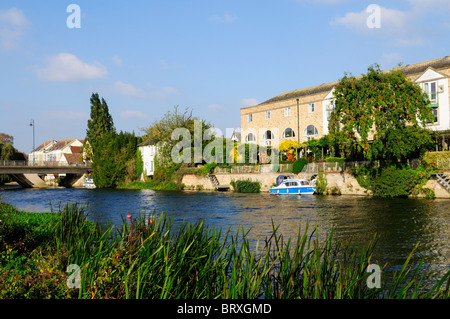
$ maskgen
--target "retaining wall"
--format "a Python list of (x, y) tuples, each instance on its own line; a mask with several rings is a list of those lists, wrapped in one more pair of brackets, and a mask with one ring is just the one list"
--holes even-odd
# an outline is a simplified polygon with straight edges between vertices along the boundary
[[(372, 195), (371, 191), (361, 187), (355, 177), (351, 174), (342, 172), (340, 173), (332, 172), (334, 173), (327, 173), (326, 175), (329, 193), (335, 193), (343, 195), (352, 195), (365, 196)], [(261, 192), (268, 192), (269, 190), (275, 182), (276, 178), (281, 173), (250, 173), (234, 174), (220, 173), (215, 175), (221, 185), (230, 185), (231, 180), (247, 179), (261, 182)], [(187, 190), (214, 190), (214, 187), (207, 177), (190, 174), (188, 175), (184, 175), (182, 182), (186, 187)], [(434, 190), (436, 198), (443, 198), (450, 199), (450, 193), (446, 190), (433, 178), (432, 178), (423, 186)], [(304, 174), (300, 173), (298, 178), (303, 178)], [(418, 197), (422, 197), (424, 195), (418, 195)], [(446, 173), (450, 175), (450, 171)]]

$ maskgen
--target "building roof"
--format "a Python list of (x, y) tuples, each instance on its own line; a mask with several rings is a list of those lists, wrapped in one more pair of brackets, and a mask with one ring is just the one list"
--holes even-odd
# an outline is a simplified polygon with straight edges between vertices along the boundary
[(80, 146), (70, 146), (70, 147), (72, 154), (77, 154), (81, 153), (82, 149), (82, 147)]
[(82, 156), (80, 153), (72, 154), (64, 153), (63, 155), (68, 163), (81, 163), (83, 161)]
[(56, 141), (54, 140), (51, 140), (47, 141), (40, 145), (34, 150), (32, 151), (34, 152), (43, 151), (43, 150), (51, 145), (53, 144), (51, 143), (56, 143)]
[[(36, 148), (33, 152), (43, 151), (48, 152), (50, 152), (60, 150), (69, 145), (75, 141), (80, 141), (83, 145), (85, 140), (81, 140), (73, 138), (71, 139), (67, 139), (58, 141), (52, 140), (45, 142)], [(75, 146), (70, 146), (73, 147)]]
[[(326, 83), (319, 85), (307, 88), (300, 89), (288, 92), (283, 93), (272, 98), (257, 105), (263, 105), (286, 100), (300, 98), (304, 96), (321, 93), (329, 92), (337, 85), (339, 81), (333, 81), (335, 82)], [(425, 72), (428, 68), (432, 68), (437, 70), (450, 67), (450, 56), (445, 57), (411, 65), (402, 66), (397, 68), (392, 69), (383, 71), (381, 72), (388, 72), (396, 70), (402, 71), (406, 76), (410, 76), (414, 74)], [(245, 107), (241, 109), (249, 108), (250, 107)]]

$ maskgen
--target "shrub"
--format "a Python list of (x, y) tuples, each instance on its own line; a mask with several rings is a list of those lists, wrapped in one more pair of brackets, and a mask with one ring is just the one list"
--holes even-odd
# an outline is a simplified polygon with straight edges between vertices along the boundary
[(442, 151), (440, 152), (426, 152), (422, 159), (423, 164), (427, 167), (435, 168), (440, 169), (450, 169), (449, 164), (450, 166), (450, 151)]
[(259, 193), (261, 188), (261, 182), (257, 181), (256, 182), (249, 180), (239, 180), (235, 181), (233, 179), (230, 183), (233, 187), (236, 192), (243, 193)]
[(427, 170), (420, 168), (416, 170), (413, 170), (409, 168), (398, 168), (394, 166), (389, 166), (391, 167), (377, 169), (373, 168), (370, 169), (366, 167), (353, 170), (354, 174), (358, 182), (361, 186), (372, 191), (375, 197), (393, 198), (406, 197), (412, 194), (415, 189), (422, 188), (430, 176), (429, 172)]
[(199, 175), (205, 176), (213, 172), (214, 169), (217, 165), (217, 163), (215, 162), (211, 163), (208, 163), (200, 167), (194, 171), (194, 174)]
[(325, 162), (334, 162), (343, 163), (345, 160), (345, 158), (337, 157), (327, 157), (326, 159), (325, 157)]
[(308, 164), (308, 161), (306, 159), (302, 158), (296, 160), (293, 165), (293, 172), (296, 174), (300, 173), (303, 170), (304, 166)]
[(316, 188), (315, 192), (318, 194), (324, 194), (327, 190), (327, 180), (324, 174), (319, 174), (316, 183)]

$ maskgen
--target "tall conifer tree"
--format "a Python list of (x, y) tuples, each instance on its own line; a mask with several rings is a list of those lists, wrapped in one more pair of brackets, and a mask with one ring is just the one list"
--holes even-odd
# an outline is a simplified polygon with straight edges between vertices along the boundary
[(91, 111), (90, 118), (87, 124), (88, 125), (86, 137), (90, 144), (93, 149), (94, 150), (106, 133), (115, 133), (115, 129), (113, 119), (109, 111), (108, 106), (106, 102), (102, 97), (100, 101), (98, 93), (93, 93), (90, 100), (91, 106)]

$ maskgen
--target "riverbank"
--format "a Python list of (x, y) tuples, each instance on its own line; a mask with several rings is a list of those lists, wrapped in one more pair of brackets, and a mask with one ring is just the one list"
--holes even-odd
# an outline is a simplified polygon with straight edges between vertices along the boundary
[[(333, 195), (342, 195), (369, 196), (374, 195), (372, 191), (361, 186), (357, 179), (352, 173), (346, 172), (329, 172), (324, 174), (327, 181), (327, 192), (324, 194)], [(216, 173), (215, 176), (220, 185), (230, 185), (230, 190), (234, 189), (231, 186), (233, 180), (248, 180), (261, 183), (261, 192), (268, 192), (273, 185), (276, 179), (281, 173), (241, 173), (237, 174), (225, 173)], [(216, 190), (210, 179), (206, 176), (191, 174), (185, 174), (181, 182), (186, 190)], [(450, 199), (450, 193), (443, 186), (439, 184), (435, 178), (430, 178), (423, 187), (430, 189), (434, 192), (435, 198)], [(307, 175), (303, 173), (299, 173), (297, 178), (309, 178), (312, 174)], [(426, 193), (419, 193), (413, 196), (421, 199), (426, 197)], [(450, 171), (446, 173), (450, 176)]]
[[(371, 274), (366, 272), (375, 246), (374, 242), (367, 243), (360, 252), (351, 245), (341, 245), (333, 241), (332, 234), (319, 242), (316, 236), (310, 236), (306, 230), (299, 232), (296, 242), (290, 242), (275, 230), (258, 250), (251, 246), (244, 229), (232, 238), (228, 230), (208, 227), (201, 222), (181, 225), (175, 229), (168, 219), (162, 215), (151, 221), (140, 216), (123, 222), (123, 226), (115, 229), (100, 227), (86, 220), (84, 207), (74, 204), (62, 206), (53, 214), (24, 213), (7, 204), (0, 204), (0, 295), (3, 299), (28, 298), (97, 299), (112, 298), (127, 299), (154, 298), (158, 299), (187, 298), (255, 299), (263, 297), (268, 299), (289, 298), (302, 299), (359, 298), (449, 298), (449, 288), (444, 289), (449, 272), (430, 290), (413, 274), (421, 266), (409, 265), (409, 257), (403, 268), (395, 273), (396, 281), (383, 281), (380, 289), (368, 288), (367, 280)], [(80, 270), (79, 277), (68, 274), (66, 269), (70, 265)], [(343, 254), (348, 258), (342, 259)]]

